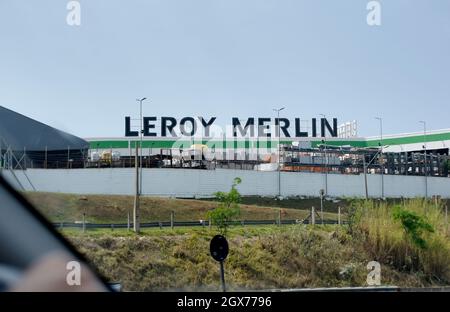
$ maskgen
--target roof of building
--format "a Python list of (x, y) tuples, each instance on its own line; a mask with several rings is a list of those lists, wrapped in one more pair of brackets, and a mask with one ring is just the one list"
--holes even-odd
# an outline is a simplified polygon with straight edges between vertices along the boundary
[(65, 150), (69, 148), (74, 150), (89, 149), (89, 142), (75, 136), (59, 130), (15, 112), (4, 107), (0, 106), (0, 147), (3, 149), (10, 148), (15, 151), (23, 151), (24, 149), (28, 151), (43, 151), (47, 149), (48, 151)]

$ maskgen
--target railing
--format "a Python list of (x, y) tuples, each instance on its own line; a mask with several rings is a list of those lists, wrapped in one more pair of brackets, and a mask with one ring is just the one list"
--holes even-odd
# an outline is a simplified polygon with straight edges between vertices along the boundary
[[(61, 222), (59, 223), (53, 223), (54, 227), (62, 229), (64, 228), (95, 229), (129, 229), (133, 228), (133, 223), (101, 223), (103, 224), (93, 223), (67, 222)], [(140, 228), (162, 228), (185, 227), (209, 227), (210, 225), (209, 221), (177, 221), (175, 222), (165, 221), (163, 222), (145, 222), (140, 224)], [(309, 220), (281, 220), (281, 222), (278, 220), (245, 220), (241, 221), (228, 222), (229, 225), (236, 226), (281, 225), (297, 225), (302, 224), (306, 225), (314, 223)], [(338, 220), (324, 220), (323, 225), (330, 225), (347, 224), (346, 220), (340, 223)], [(319, 219), (315, 224), (319, 225), (323, 224)]]

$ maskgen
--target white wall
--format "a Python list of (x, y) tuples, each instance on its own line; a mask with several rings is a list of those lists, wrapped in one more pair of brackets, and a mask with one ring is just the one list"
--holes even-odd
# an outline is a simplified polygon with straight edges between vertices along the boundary
[[(143, 169), (143, 195), (188, 197), (201, 196), (210, 196), (217, 191), (228, 191), (234, 178), (239, 176), (242, 180), (242, 184), (238, 188), (243, 195), (277, 196), (278, 192), (278, 172), (261, 172), (245, 170), (218, 169), (214, 170), (170, 169)], [(107, 169), (82, 169), (60, 170), (28, 169), (26, 173), (37, 192), (57, 192), (83, 194), (119, 194), (130, 195), (134, 194), (134, 169), (124, 168), (119, 168)], [(281, 187), (283, 196), (301, 195), (306, 196), (318, 196), (320, 189), (325, 189), (325, 174), (281, 172)], [(414, 197), (425, 196), (425, 178), (413, 176), (384, 175), (384, 181), (385, 197)], [(365, 197), (364, 175), (350, 175), (328, 174), (328, 195), (333, 196)], [(450, 198), (450, 178), (434, 178), (428, 177), (428, 196), (439, 195), (446, 198)], [(368, 188), (370, 197), (381, 197), (381, 175), (368, 175)], [(33, 190), (23, 171), (15, 171), (16, 175), (26, 190)], [(10, 172), (4, 171), (5, 176), (18, 187)]]

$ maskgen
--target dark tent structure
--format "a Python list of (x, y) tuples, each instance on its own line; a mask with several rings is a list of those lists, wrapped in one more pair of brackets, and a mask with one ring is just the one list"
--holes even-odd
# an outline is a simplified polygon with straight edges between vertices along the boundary
[(84, 166), (89, 147), (89, 143), (82, 139), (44, 124), (8, 109), (4, 107), (0, 106), (0, 155), (4, 166), (7, 166), (20, 169), (31, 168), (79, 168)]

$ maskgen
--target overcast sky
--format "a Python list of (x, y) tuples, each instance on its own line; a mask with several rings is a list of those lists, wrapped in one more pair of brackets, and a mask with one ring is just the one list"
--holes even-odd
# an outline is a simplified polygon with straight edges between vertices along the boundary
[(144, 113), (149, 116), (218, 116), (218, 124), (227, 124), (231, 117), (273, 117), (272, 108), (285, 106), (284, 116), (308, 119), (324, 114), (338, 118), (340, 122), (356, 119), (360, 124), (360, 135), (377, 135), (379, 130), (375, 116), (383, 116), (385, 133), (401, 133), (421, 130), (420, 120), (426, 120), (430, 129), (450, 128), (450, 0), (382, 0), (382, 26), (370, 27), (366, 21), (366, 0), (343, 1), (327, 0), (158, 0), (81, 0), (81, 26), (70, 26), (66, 23), (67, 1), (43, 0), (39, 1), (0, 0), (0, 104), (51, 125), (83, 137), (104, 136), (124, 136), (124, 115), (138, 115), (137, 97), (149, 97)]

